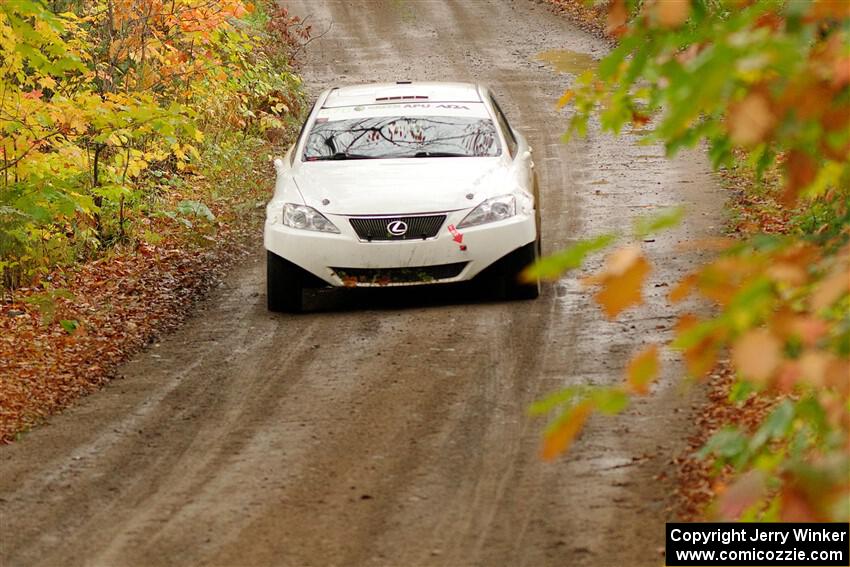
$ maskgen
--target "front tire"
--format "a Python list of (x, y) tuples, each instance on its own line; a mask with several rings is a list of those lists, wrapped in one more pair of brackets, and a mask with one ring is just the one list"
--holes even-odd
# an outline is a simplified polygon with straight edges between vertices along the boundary
[(506, 299), (512, 300), (525, 300), (536, 299), (540, 293), (540, 282), (538, 277), (531, 282), (525, 282), (519, 278), (524, 269), (536, 261), (539, 256), (540, 240), (537, 239), (514, 252), (511, 256), (510, 261), (505, 264), (502, 276)]
[(268, 310), (274, 312), (285, 312), (296, 313), (301, 311), (303, 307), (303, 273), (300, 268), (271, 252), (267, 250), (267, 302)]

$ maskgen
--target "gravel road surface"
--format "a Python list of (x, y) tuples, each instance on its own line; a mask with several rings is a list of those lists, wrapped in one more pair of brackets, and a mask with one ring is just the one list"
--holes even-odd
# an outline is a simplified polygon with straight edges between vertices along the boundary
[(691, 408), (700, 394), (680, 388), (680, 367), (669, 359), (655, 395), (616, 418), (594, 417), (568, 456), (550, 464), (538, 459), (543, 422), (526, 417), (530, 402), (566, 385), (615, 383), (629, 355), (649, 342), (668, 336), (673, 319), (664, 298), (674, 280), (698, 260), (678, 244), (719, 231), (722, 199), (702, 152), (687, 153), (669, 162), (661, 149), (600, 135), (593, 127), (588, 138), (560, 143), (565, 124), (554, 103), (574, 78), (536, 59), (539, 52), (559, 47), (601, 58), (607, 47), (531, 0), (395, 1), (298, 0), (288, 4), (295, 15), (308, 16), (316, 35), (328, 31), (306, 47), (305, 81), (314, 95), (327, 85), (398, 79), (473, 80), (490, 84), (511, 119), (531, 139), (541, 183), (544, 251), (553, 251), (579, 238), (630, 226), (633, 217), (684, 202), (690, 213), (684, 225), (645, 244), (657, 266), (646, 287), (647, 304), (612, 322), (606, 321), (572, 273), (546, 288), (538, 301), (513, 303), (479, 300), (470, 289), (383, 290), (373, 293), (324, 292), (311, 300), (311, 312), (298, 316), (268, 314), (264, 306), (264, 258), (258, 233), (256, 253), (237, 269), (184, 326), (128, 363), (114, 382), (0, 452), (0, 562), (1, 566), (328, 565), (489, 565), (652, 566), (660, 564), (671, 484), (657, 479), (689, 433)]

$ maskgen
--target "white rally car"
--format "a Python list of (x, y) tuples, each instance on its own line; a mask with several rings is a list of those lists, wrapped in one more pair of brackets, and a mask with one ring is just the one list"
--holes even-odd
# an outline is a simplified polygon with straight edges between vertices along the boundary
[(461, 83), (402, 82), (334, 88), (322, 92), (308, 117), (297, 141), (284, 158), (275, 159), (277, 178), (274, 194), (267, 206), (264, 241), (267, 252), (267, 298), (270, 311), (300, 311), (304, 287), (331, 286), (367, 287), (450, 283), (480, 278), (499, 286), (509, 298), (536, 298), (539, 293), (539, 282), (520, 281), (517, 275), (540, 255), (538, 199), (532, 151), (524, 137), (513, 130), (490, 92), (484, 86)]

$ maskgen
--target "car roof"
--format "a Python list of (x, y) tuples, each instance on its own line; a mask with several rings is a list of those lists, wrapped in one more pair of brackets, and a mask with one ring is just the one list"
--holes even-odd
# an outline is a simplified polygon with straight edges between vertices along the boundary
[(350, 106), (362, 106), (379, 104), (417, 101), (422, 102), (482, 102), (479, 86), (473, 83), (429, 82), (415, 82), (402, 81), (395, 83), (384, 83), (366, 84), (334, 88), (330, 90), (322, 104), (322, 108), (334, 108)]

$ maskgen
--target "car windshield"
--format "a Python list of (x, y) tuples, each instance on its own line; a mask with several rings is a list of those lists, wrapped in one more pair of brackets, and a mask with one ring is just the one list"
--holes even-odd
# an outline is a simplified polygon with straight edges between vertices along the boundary
[(318, 119), (309, 134), (304, 153), (304, 159), (308, 161), (342, 159), (407, 158), (418, 157), (494, 157), (500, 155), (500, 147), (494, 124), (489, 118), (448, 116), (381, 116), (338, 120)]

